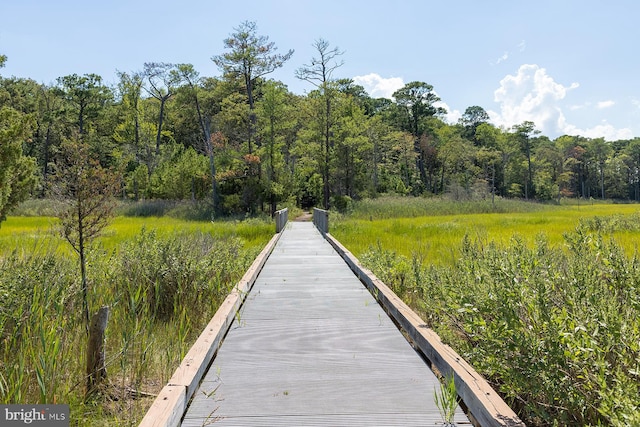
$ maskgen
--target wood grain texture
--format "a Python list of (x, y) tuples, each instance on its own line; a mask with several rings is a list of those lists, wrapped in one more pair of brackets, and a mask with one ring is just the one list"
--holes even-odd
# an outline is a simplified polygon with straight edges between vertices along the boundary
[[(410, 426), (442, 425), (442, 419), (435, 405), (434, 394), (439, 382), (420, 354), (416, 352), (373, 297), (338, 254), (310, 223), (289, 223), (261, 271), (193, 398), (183, 420), (182, 426), (214, 425), (219, 426), (329, 426), (387, 425)], [(455, 418), (459, 426), (470, 425), (467, 417), (459, 409)]]

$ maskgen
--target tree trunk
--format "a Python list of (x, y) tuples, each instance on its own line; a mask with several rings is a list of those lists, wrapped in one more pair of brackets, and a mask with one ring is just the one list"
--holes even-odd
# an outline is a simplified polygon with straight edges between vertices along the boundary
[(325, 139), (324, 148), (323, 182), (323, 206), (325, 210), (329, 210), (330, 206), (330, 197), (329, 174), (330, 148), (330, 138), (331, 122), (330, 124), (331, 106), (330, 99), (325, 84), (326, 108)]
[(84, 236), (84, 229), (83, 218), (80, 206), (77, 206), (78, 241), (78, 245), (77, 249), (80, 261), (81, 277), (81, 286), (83, 307), (82, 307), (86, 333), (89, 333), (89, 318), (88, 295), (88, 285), (86, 267), (85, 247)]
[(156, 139), (156, 155), (159, 155), (161, 142), (161, 135), (164, 115), (164, 111), (166, 100), (167, 102), (168, 97), (162, 97), (160, 100), (160, 109), (158, 119), (158, 125)]
[(86, 367), (87, 383), (86, 396), (92, 395), (101, 383), (107, 376), (105, 360), (105, 352), (104, 345), (105, 335), (109, 314), (109, 306), (102, 306), (92, 318), (87, 349), (87, 362)]

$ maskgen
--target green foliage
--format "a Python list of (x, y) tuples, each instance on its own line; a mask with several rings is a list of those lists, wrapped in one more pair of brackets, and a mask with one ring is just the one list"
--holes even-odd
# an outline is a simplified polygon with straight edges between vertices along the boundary
[[(273, 232), (272, 225), (259, 220), (228, 222), (214, 226), (210, 222), (189, 224), (175, 220), (167, 220), (170, 224), (152, 222), (163, 227), (135, 232), (131, 238), (121, 238), (110, 251), (95, 249), (92, 255), (91, 281), (99, 292), (92, 293), (92, 305), (110, 305), (111, 314), (107, 330), (107, 367), (109, 382), (102, 399), (85, 402), (82, 387), (85, 367), (82, 359), (86, 338), (83, 323), (80, 283), (75, 274), (77, 263), (60, 250), (47, 234), (11, 218), (7, 233), (31, 235), (41, 233), (41, 239), (34, 244), (29, 240), (15, 241), (16, 250), (0, 254), (0, 403), (68, 403), (71, 407), (71, 418), (80, 425), (137, 425), (153, 399), (135, 397), (135, 392), (157, 393), (171, 375), (217, 307)], [(139, 227), (136, 218), (123, 218), (116, 229), (126, 237), (131, 221)], [(166, 231), (186, 224), (179, 233)]]
[(82, 322), (79, 313), (78, 283), (73, 272), (75, 266), (66, 258), (58, 256), (48, 247), (40, 244), (30, 253), (16, 251), (0, 259), (0, 400), (3, 404), (25, 402), (49, 403), (64, 400), (65, 369), (60, 368), (68, 361), (70, 371), (77, 367), (81, 373), (83, 369), (75, 363), (76, 356), (74, 349), (78, 344), (72, 331)]
[(411, 260), (378, 247), (371, 250), (361, 258), (369, 267), (422, 315), (426, 322), (483, 374), (529, 425), (633, 425), (638, 423), (638, 411), (640, 347), (640, 264), (636, 257), (628, 258), (614, 241), (581, 227), (565, 236), (567, 249), (550, 246), (542, 234), (533, 247), (529, 247), (517, 236), (506, 246), (482, 239), (465, 238), (461, 245), (459, 262), (450, 266), (422, 265), (416, 256)]
[(440, 389), (435, 391), (435, 402), (443, 419), (445, 426), (455, 426), (454, 417), (458, 404), (458, 397), (453, 374), (452, 374), (445, 377), (441, 382)]
[[(184, 149), (179, 145), (166, 144), (162, 149), (165, 159), (153, 172), (150, 179), (148, 197), (174, 200), (201, 200), (210, 194), (210, 186), (209, 161), (207, 157), (199, 154), (192, 148)], [(140, 177), (137, 185), (144, 183), (144, 179)], [(142, 175), (144, 169), (144, 165), (142, 170), (137, 174)]]
[(22, 144), (29, 135), (32, 124), (32, 118), (11, 108), (3, 106), (0, 109), (0, 223), (5, 220), (9, 210), (28, 197), (36, 184), (36, 164), (33, 158), (23, 156), (22, 149)]
[[(123, 259), (120, 270), (121, 278), (128, 302), (136, 294), (141, 293), (137, 303), (148, 305), (146, 313), (150, 313), (154, 318), (166, 320), (175, 315), (176, 311), (184, 307), (196, 307), (207, 301), (215, 305), (220, 303), (230, 289), (231, 279), (242, 274), (241, 267), (246, 264), (240, 258), (240, 243), (238, 239), (216, 240), (211, 235), (201, 234), (177, 234), (161, 239), (152, 231), (144, 230), (130, 243), (124, 245), (121, 250), (128, 255)], [(142, 309), (138, 306), (129, 308), (137, 312)]]

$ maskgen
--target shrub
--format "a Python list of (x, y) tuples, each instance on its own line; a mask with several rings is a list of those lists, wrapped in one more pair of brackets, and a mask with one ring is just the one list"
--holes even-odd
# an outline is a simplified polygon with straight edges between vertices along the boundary
[(422, 266), (416, 262), (375, 246), (363, 258), (363, 262), (421, 314), (426, 322), (483, 374), (528, 425), (637, 425), (640, 421), (638, 396), (640, 391), (640, 259), (626, 257), (616, 243), (583, 226), (565, 236), (566, 247), (551, 247), (542, 234), (532, 248), (515, 235), (508, 247), (466, 237), (461, 245), (459, 262), (450, 266)]

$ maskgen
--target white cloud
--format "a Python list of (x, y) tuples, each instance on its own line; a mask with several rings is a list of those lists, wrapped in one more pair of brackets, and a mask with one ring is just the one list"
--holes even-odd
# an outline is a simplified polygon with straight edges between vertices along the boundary
[(448, 112), (442, 117), (444, 121), (450, 124), (454, 124), (458, 122), (458, 120), (462, 117), (462, 113), (458, 110), (454, 109), (453, 111), (444, 101), (439, 101), (435, 103), (434, 102), (434, 106), (443, 108)]
[(578, 83), (573, 83), (568, 87), (556, 82), (548, 75), (546, 70), (534, 64), (523, 64), (515, 75), (508, 75), (500, 81), (500, 86), (494, 93), (494, 100), (500, 104), (500, 112), (488, 111), (489, 115), (497, 125), (507, 127), (527, 121), (535, 122), (537, 128), (547, 135), (551, 134), (564, 133), (562, 129), (566, 127), (566, 119), (559, 106), (559, 101), (563, 99), (569, 91), (578, 87)]
[[(490, 61), (490, 65), (497, 65), (508, 60), (512, 53), (513, 53), (512, 50), (508, 50), (510, 51), (506, 51), (494, 62)], [(526, 49), (526, 44), (525, 40), (523, 40), (514, 47), (520, 52), (524, 52)]]
[(517, 45), (517, 47), (520, 52), (524, 52), (526, 49), (526, 42), (527, 41), (523, 40)]
[(627, 139), (633, 139), (633, 133), (631, 129), (626, 128), (618, 129), (603, 120), (602, 124), (586, 129), (580, 129), (572, 125), (567, 125), (565, 129), (564, 133), (568, 135), (577, 135), (589, 138), (603, 138), (606, 140), (611, 141)]
[(391, 99), (394, 92), (403, 87), (405, 84), (402, 78), (394, 77), (388, 78), (384, 78), (375, 73), (371, 73), (363, 76), (357, 76), (353, 78), (354, 82), (364, 87), (368, 94), (373, 98), (386, 98)]
[(597, 107), (599, 109), (605, 109), (611, 107), (615, 105), (615, 102), (611, 100), (606, 100), (608, 101), (604, 101), (598, 102)]
[[(605, 120), (593, 127), (582, 129), (572, 124), (568, 123), (561, 107), (562, 101), (570, 91), (579, 87), (579, 83), (573, 83), (567, 87), (557, 82), (547, 74), (547, 70), (534, 64), (525, 64), (520, 67), (515, 75), (508, 75), (500, 81), (500, 86), (494, 93), (494, 100), (499, 103), (500, 112), (487, 111), (495, 125), (508, 128), (526, 121), (532, 121), (543, 134), (552, 137), (565, 134), (596, 138), (603, 137), (607, 140), (627, 139), (632, 138), (632, 131), (627, 128), (616, 128)], [(603, 109), (613, 107), (616, 103), (611, 100), (598, 102), (595, 106), (588, 102), (578, 105), (572, 105), (566, 108), (573, 111), (592, 108)]]
[(505, 61), (509, 58), (509, 54), (508, 52), (504, 52), (503, 55), (498, 58), (495, 63), (496, 65), (501, 63), (501, 62)]
[(573, 83), (569, 86), (565, 86), (554, 81), (547, 73), (545, 69), (533, 64), (525, 64), (520, 67), (515, 75), (508, 75), (500, 81), (500, 86), (494, 93), (494, 100), (500, 104), (500, 113), (490, 111), (488, 112), (495, 123), (501, 126), (509, 127), (527, 121), (532, 121), (545, 134), (561, 132), (566, 125), (565, 117), (558, 105), (558, 101), (564, 99), (568, 91), (578, 87), (578, 83)]

